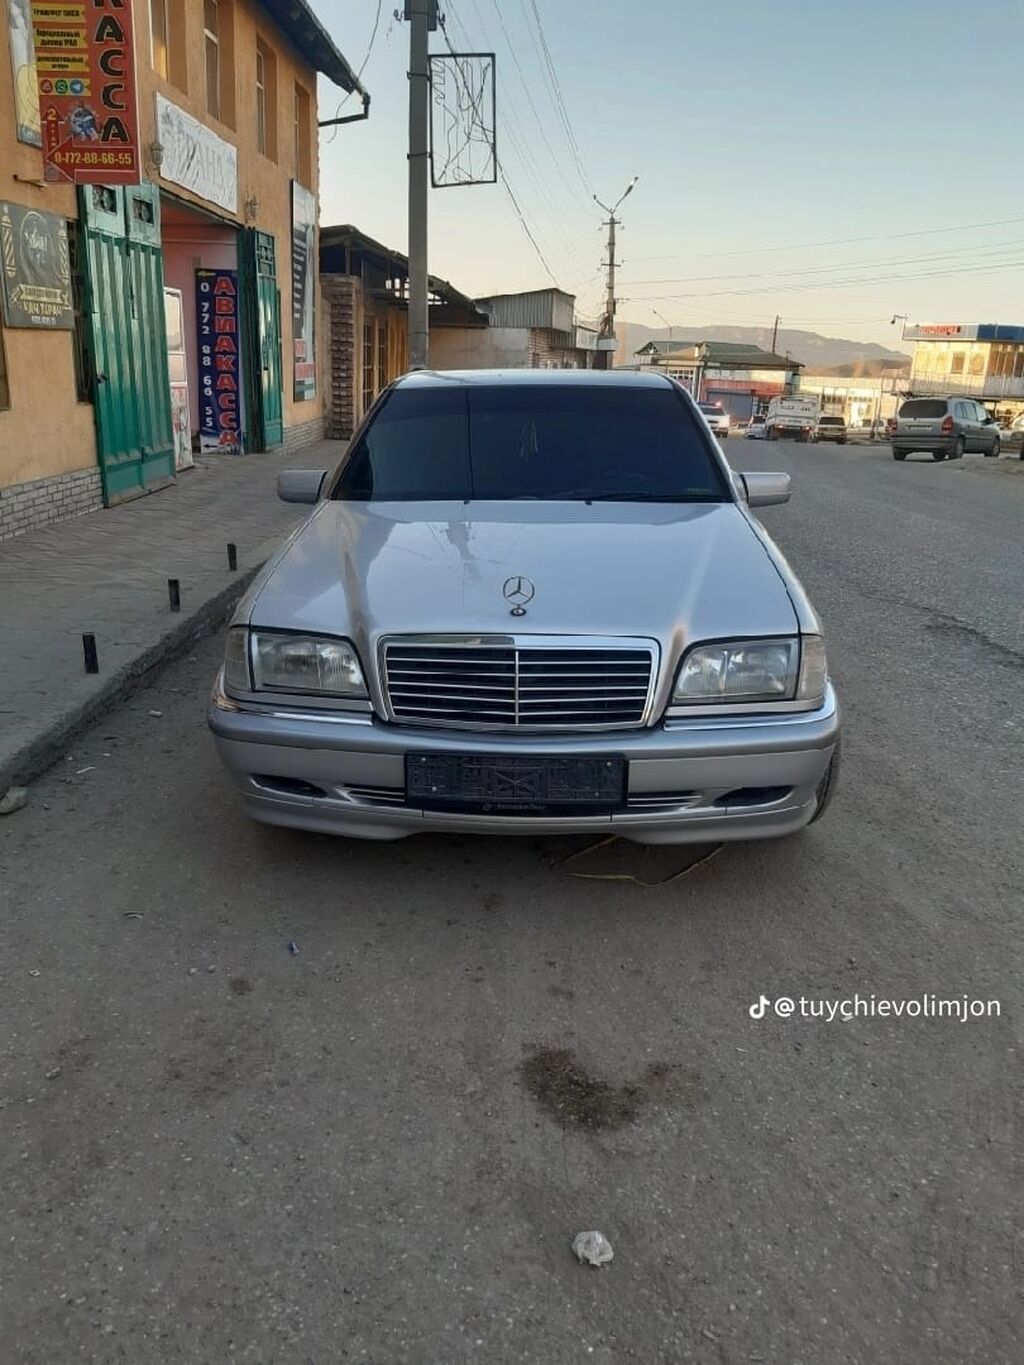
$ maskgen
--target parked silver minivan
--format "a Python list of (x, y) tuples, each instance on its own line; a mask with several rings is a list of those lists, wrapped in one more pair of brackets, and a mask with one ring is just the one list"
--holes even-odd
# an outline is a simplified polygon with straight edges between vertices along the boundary
[(893, 458), (902, 462), (908, 453), (918, 451), (930, 453), (934, 461), (960, 458), (967, 452), (977, 452), (989, 457), (998, 456), (1000, 452), (1000, 433), (994, 419), (979, 402), (968, 398), (920, 397), (905, 400), (899, 410), (891, 437)]

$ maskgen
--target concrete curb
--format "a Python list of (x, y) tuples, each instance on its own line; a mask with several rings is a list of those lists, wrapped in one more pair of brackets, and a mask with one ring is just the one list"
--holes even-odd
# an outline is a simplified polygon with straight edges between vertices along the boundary
[(157, 643), (144, 649), (103, 682), (90, 697), (72, 707), (33, 738), (0, 761), (0, 796), (12, 785), (25, 785), (41, 775), (65, 753), (68, 745), (103, 715), (154, 680), (162, 669), (179, 657), (198, 639), (216, 629), (225, 621), (264, 563), (264, 558), (260, 563), (239, 572), (237, 577), (164, 634)]

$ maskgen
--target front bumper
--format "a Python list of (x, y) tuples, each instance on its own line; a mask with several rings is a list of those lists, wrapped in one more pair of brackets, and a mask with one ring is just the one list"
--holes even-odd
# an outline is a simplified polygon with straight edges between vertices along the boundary
[[(207, 715), (219, 752), (250, 815), (263, 822), (354, 837), (387, 840), (430, 831), (512, 834), (612, 833), (644, 843), (686, 843), (774, 837), (795, 832), (811, 819), (817, 807), (816, 792), (839, 739), (839, 710), (831, 685), (820, 710), (775, 716), (698, 717), (620, 733), (544, 735), (432, 730), (386, 724), (363, 714), (308, 712), (244, 705), (226, 697), (218, 677)], [(610, 815), (493, 815), (419, 810), (405, 803), (405, 754), (410, 751), (476, 755), (623, 756), (629, 765), (626, 808)]]

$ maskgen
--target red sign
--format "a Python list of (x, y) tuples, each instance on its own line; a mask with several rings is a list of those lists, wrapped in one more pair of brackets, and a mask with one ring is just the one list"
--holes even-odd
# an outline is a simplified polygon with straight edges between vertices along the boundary
[(950, 336), (955, 336), (960, 334), (962, 330), (961, 325), (951, 324), (925, 324), (920, 326), (917, 330), (921, 335)]
[(137, 184), (142, 180), (135, 78), (132, 0), (33, 0), (31, 4), (42, 128), (45, 180), (78, 184)]

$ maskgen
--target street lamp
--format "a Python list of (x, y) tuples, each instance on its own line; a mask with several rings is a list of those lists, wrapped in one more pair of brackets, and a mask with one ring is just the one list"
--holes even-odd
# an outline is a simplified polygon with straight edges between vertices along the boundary
[(671, 350), (672, 340), (672, 325), (664, 315), (660, 313), (660, 311), (652, 307), (650, 311), (664, 323), (668, 329), (668, 339), (669, 347)]
[(904, 326), (901, 330), (901, 340), (905, 332), (905, 325), (908, 320), (908, 315), (895, 312), (891, 319), (890, 325), (895, 326), (898, 320), (902, 322)]

